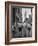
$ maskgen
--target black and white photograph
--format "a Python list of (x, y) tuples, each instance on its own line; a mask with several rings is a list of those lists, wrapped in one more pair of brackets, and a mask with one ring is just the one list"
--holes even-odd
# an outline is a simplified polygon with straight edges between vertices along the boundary
[(32, 8), (28, 7), (23, 7), (25, 8), (19, 7), (13, 7), (11, 11), (12, 11), (11, 20), (11, 25), (12, 37), (15, 38), (23, 38), (28, 37), (32, 37)]

